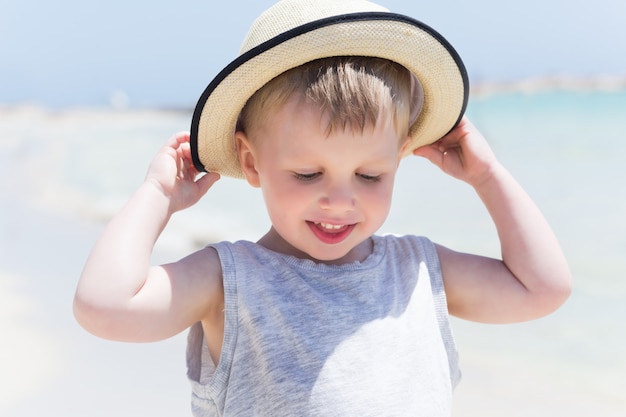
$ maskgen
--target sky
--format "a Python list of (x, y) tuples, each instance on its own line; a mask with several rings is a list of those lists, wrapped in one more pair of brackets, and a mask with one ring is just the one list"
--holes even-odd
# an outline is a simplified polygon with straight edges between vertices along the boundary
[[(127, 105), (138, 107), (191, 108), (214, 76), (236, 56), (247, 29), (256, 16), (273, 4), (274, 0), (151, 0), (54, 0), (0, 0), (0, 105), (37, 104), (50, 107)], [(626, 0), (531, 0), (511, 2), (499, 0), (454, 1), (450, 0), (377, 0), (380, 5), (422, 21), (440, 32), (455, 48), (465, 62), (471, 81), (511, 81), (534, 77), (562, 75), (584, 77), (603, 75), (626, 76)]]

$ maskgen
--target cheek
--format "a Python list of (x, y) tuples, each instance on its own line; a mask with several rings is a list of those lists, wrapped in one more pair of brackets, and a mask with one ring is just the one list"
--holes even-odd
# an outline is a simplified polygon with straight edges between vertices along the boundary
[(381, 184), (373, 189), (368, 190), (364, 197), (366, 206), (376, 210), (380, 212), (386, 216), (389, 210), (391, 203), (393, 191), (393, 183), (388, 184)]
[(284, 217), (289, 215), (290, 212), (299, 211), (298, 208), (307, 204), (309, 200), (305, 187), (297, 187), (290, 179), (280, 178), (278, 179), (274, 178), (271, 182), (267, 182), (266, 186), (262, 187), (263, 194), (268, 210), (272, 211), (272, 215)]

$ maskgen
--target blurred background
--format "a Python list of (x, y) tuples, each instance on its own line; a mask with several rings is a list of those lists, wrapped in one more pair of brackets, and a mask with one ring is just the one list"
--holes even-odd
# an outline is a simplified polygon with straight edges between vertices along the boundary
[[(12, 1), (1, 0), (0, 12), (0, 103), (7, 105), (27, 102), (56, 107), (115, 104), (119, 106), (181, 108), (191, 107), (208, 82), (224, 65), (235, 57), (248, 27), (254, 18), (274, 2), (267, 0), (221, 2), (188, 0), (170, 1), (99, 1), (60, 0), (53, 3), (33, 0)], [(444, 0), (435, 2), (388, 0), (381, 3), (393, 11), (409, 15), (433, 27), (452, 43), (465, 61), (473, 82), (513, 81), (535, 77), (593, 77), (605, 75), (622, 76), (626, 70), (626, 55), (624, 50), (626, 3), (616, 0), (580, 1), (555, 0), (548, 2), (537, 0), (508, 3), (486, 0), (463, 2)]]
[[(193, 106), (208, 83), (235, 55), (252, 20), (274, 2), (266, 0), (230, 2), (190, 1), (93, 1), (59, 0), (55, 2), (0, 0), (0, 416), (85, 416), (188, 415), (190, 391), (185, 377), (185, 333), (160, 343), (138, 345), (103, 341), (88, 334), (75, 323), (71, 309), (73, 292), (83, 264), (100, 230), (140, 183), (151, 158), (170, 135), (189, 128)], [(486, 136), (498, 156), (533, 197), (551, 223), (570, 262), (575, 281), (573, 297), (558, 311), (542, 320), (500, 327), (453, 320), (464, 378), (455, 395), (455, 417), (484, 416), (623, 416), (626, 404), (623, 388), (626, 378), (626, 219), (626, 192), (621, 182), (626, 178), (626, 3), (618, 0), (497, 2), (493, 0), (420, 2), (381, 0), (382, 6), (418, 19), (436, 29), (454, 46), (466, 64), (473, 89), (467, 113)], [(401, 165), (392, 211), (381, 232), (421, 234), (455, 249), (499, 257), (497, 236), (486, 211), (470, 188), (446, 177), (423, 160), (408, 157)], [(269, 225), (260, 195), (242, 182), (224, 178), (194, 207), (175, 216), (155, 250), (154, 262), (172, 261), (209, 242), (219, 240), (258, 239)]]

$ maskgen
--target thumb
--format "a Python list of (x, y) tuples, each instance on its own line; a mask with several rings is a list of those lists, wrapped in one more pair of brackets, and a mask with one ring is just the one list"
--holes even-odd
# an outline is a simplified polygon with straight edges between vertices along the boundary
[(209, 172), (199, 178), (195, 181), (200, 190), (202, 194), (205, 194), (214, 184), (216, 182), (220, 179), (220, 175), (215, 172)]
[(432, 163), (438, 166), (442, 165), (441, 164), (442, 158), (442, 152), (436, 147), (432, 145), (425, 145), (414, 150), (413, 153), (414, 155), (428, 159)]

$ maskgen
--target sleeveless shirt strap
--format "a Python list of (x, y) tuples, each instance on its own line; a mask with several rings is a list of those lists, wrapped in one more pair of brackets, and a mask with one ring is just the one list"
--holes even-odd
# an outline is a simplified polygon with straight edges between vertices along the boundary
[(456, 346), (450, 320), (440, 263), (436, 248), (432, 241), (426, 238), (422, 237), (418, 239), (425, 255), (426, 262), (429, 272), (436, 313), (443, 342), (448, 355), (448, 359), (450, 370), (450, 375), (453, 389), (461, 381), (461, 373), (459, 365), (459, 355)]

